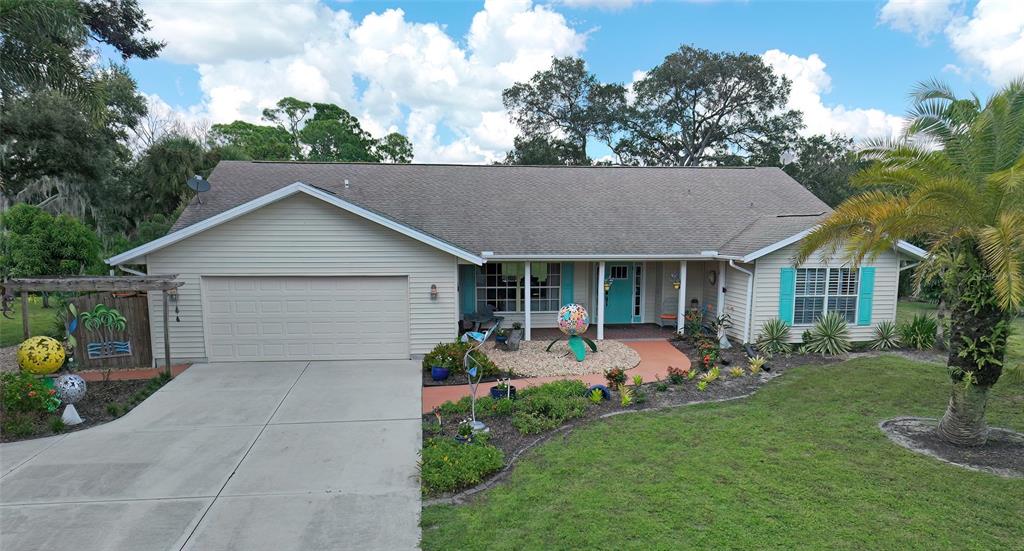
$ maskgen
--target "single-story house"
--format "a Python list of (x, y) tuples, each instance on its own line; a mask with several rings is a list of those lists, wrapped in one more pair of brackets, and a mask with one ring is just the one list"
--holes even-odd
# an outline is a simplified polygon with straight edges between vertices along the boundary
[[(436, 343), (456, 339), (458, 320), (489, 305), (509, 323), (523, 322), (527, 340), (534, 328), (556, 326), (556, 310), (570, 301), (587, 307), (600, 340), (607, 324), (655, 323), (666, 318), (677, 323), (693, 304), (713, 314), (729, 313), (733, 325), (728, 334), (739, 342), (754, 342), (764, 322), (777, 317), (792, 323), (794, 341), (825, 311), (838, 311), (848, 319), (854, 340), (869, 340), (877, 323), (895, 318), (899, 272), (926, 253), (905, 242), (856, 269), (821, 254), (796, 267), (792, 257), (801, 238), (830, 212), (830, 208), (778, 168), (686, 168), (477, 166), (223, 161), (209, 177), (212, 189), (192, 199), (168, 235), (106, 260), (110, 265), (148, 274), (177, 274), (185, 283), (173, 297), (169, 331), (173, 359), (207, 361), (408, 358), (427, 353)], [(163, 335), (160, 296), (150, 298), (154, 357), (162, 357)]]

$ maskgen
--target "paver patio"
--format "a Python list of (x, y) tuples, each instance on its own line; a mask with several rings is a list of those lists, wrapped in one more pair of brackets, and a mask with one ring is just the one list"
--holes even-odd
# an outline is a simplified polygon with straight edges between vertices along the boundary
[[(690, 360), (667, 340), (657, 339), (653, 340), (622, 341), (640, 354), (641, 360), (638, 366), (627, 371), (627, 378), (638, 374), (643, 376), (645, 381), (653, 381), (659, 378), (666, 379), (668, 366), (684, 368), (690, 365)], [(422, 413), (428, 413), (435, 407), (447, 401), (456, 401), (464, 396), (470, 395), (470, 386), (466, 385), (455, 385), (424, 387), (422, 391)], [(606, 383), (604, 374), (598, 373), (575, 376), (553, 376), (516, 379), (512, 383), (518, 388), (525, 388), (560, 379), (579, 379), (589, 385)], [(491, 384), (485, 383), (478, 388), (477, 395), (482, 396), (486, 395)]]

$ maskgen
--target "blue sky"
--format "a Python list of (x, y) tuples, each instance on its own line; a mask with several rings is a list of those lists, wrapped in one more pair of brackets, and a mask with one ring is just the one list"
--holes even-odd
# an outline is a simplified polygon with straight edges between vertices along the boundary
[[(809, 132), (837, 131), (859, 137), (895, 132), (910, 89), (917, 81), (940, 77), (962, 93), (973, 91), (983, 98), (1014, 75), (1024, 74), (1024, 1), (897, 0), (869, 2), (669, 2), (626, 0), (560, 0), (546, 4), (519, 0), (496, 2), (217, 2), (143, 0), (157, 36), (169, 43), (162, 57), (153, 61), (130, 61), (129, 67), (153, 105), (187, 121), (226, 122), (239, 118), (257, 121), (260, 109), (284, 95), (338, 103), (360, 117), (373, 133), (397, 130), (413, 138), (417, 161), (487, 162), (509, 147), (514, 133), (501, 111), (500, 89), (541, 69), (552, 55), (580, 55), (601, 80), (629, 83), (636, 73), (658, 64), (666, 54), (686, 43), (713, 50), (745, 51), (763, 56), (772, 67), (795, 81), (791, 106), (805, 111)], [(592, 153), (599, 156), (608, 151), (597, 146)]]

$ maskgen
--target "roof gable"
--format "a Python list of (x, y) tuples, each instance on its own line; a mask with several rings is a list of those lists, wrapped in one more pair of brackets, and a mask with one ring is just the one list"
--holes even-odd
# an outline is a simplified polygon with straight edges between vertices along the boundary
[(240, 217), (248, 213), (297, 194), (304, 194), (315, 198), (371, 221), (396, 231), (401, 234), (451, 254), (466, 261), (479, 265), (483, 264), (483, 259), (478, 256), (435, 237), (384, 216), (348, 202), (327, 191), (300, 182), (296, 182), (212, 216), (194, 224), (178, 229), (160, 238), (110, 258), (105, 261), (112, 266), (130, 262), (148, 254)]

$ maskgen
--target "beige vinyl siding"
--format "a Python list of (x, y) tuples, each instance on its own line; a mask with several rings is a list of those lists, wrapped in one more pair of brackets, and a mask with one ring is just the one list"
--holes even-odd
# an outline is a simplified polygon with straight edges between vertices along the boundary
[[(724, 284), (726, 288), (725, 299), (725, 313), (729, 315), (733, 326), (726, 333), (738, 342), (743, 340), (744, 325), (747, 320), (747, 314), (746, 295), (749, 276), (731, 267), (726, 264)], [(753, 264), (737, 264), (749, 271), (755, 270)], [(751, 334), (749, 340), (755, 340), (755, 334)]]
[[(455, 257), (312, 197), (297, 195), (272, 204), (176, 243), (147, 256), (147, 271), (151, 274), (178, 274), (185, 285), (178, 290), (178, 322), (171, 304), (170, 333), (172, 361), (202, 361), (207, 358), (201, 299), (201, 276), (408, 276), (410, 354), (424, 354), (437, 343), (455, 339), (457, 314), (457, 270)], [(150, 314), (155, 358), (163, 358), (163, 336), (160, 293), (150, 293)], [(430, 287), (437, 284), (438, 299), (430, 299)]]
[[(792, 259), (797, 245), (794, 244), (767, 255), (757, 260), (754, 285), (754, 312), (751, 335), (751, 340), (755, 340), (763, 324), (769, 320), (778, 317), (780, 270), (785, 267), (793, 267)], [(862, 265), (875, 267), (874, 290), (871, 325), (864, 326), (849, 324), (850, 333), (852, 341), (864, 341), (872, 339), (874, 330), (878, 323), (885, 320), (895, 320), (898, 280), (898, 254), (889, 251)], [(838, 259), (827, 260), (822, 254), (817, 254), (799, 267), (844, 267), (844, 263)], [(791, 330), (791, 342), (799, 342), (803, 332), (811, 327), (810, 325), (796, 325)]]
[(644, 291), (642, 314), (642, 323), (657, 323), (660, 313), (660, 309), (658, 292), (659, 288), (658, 285), (660, 272), (659, 267), (659, 263), (653, 262), (645, 262), (642, 267)]

